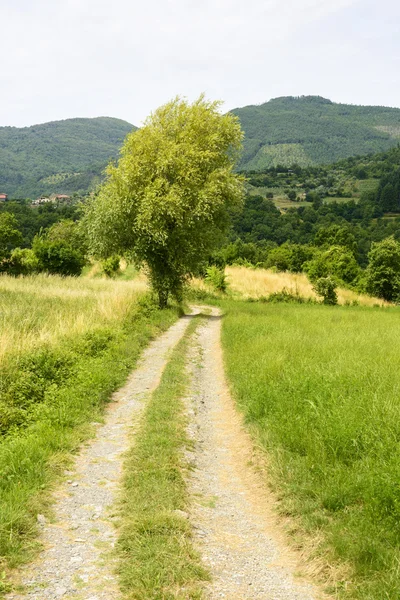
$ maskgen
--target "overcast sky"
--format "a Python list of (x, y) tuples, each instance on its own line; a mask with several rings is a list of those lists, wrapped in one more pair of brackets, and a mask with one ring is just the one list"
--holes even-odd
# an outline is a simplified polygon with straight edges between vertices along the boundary
[(22, 126), (79, 116), (114, 116), (139, 125), (151, 111), (177, 95), (187, 96), (191, 101), (203, 91), (209, 99), (223, 99), (226, 109), (264, 102), (275, 96), (319, 94), (337, 102), (400, 106), (400, 1), (396, 0), (157, 0), (56, 0), (0, 0), (1, 43), (0, 48), (0, 125)]

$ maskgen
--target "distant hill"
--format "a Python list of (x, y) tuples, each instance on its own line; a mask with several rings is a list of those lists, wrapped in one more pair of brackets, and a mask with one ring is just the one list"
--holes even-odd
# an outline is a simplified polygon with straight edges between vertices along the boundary
[(97, 118), (75, 118), (22, 128), (10, 127), (0, 127), (0, 192), (5, 192), (11, 197), (33, 197), (54, 192), (70, 194), (74, 192), (85, 193), (100, 181), (103, 170), (110, 159), (116, 157), (125, 137), (134, 127), (126, 121), (107, 117)]
[(327, 99), (317, 96), (303, 96), (299, 97), (280, 97), (260, 105), (254, 105), (236, 109), (231, 111), (238, 116), (245, 132), (244, 151), (240, 165), (242, 170), (258, 170), (279, 165), (289, 166), (295, 163), (301, 166), (331, 163), (343, 158), (388, 150), (400, 142), (400, 109), (375, 106), (358, 106), (334, 103)]
[[(318, 96), (279, 97), (263, 104), (238, 108), (231, 111), (238, 116), (245, 132), (244, 151), (239, 168), (246, 171), (253, 170), (257, 171), (280, 165), (289, 166), (296, 164), (303, 167), (312, 165), (327, 164), (352, 156), (386, 151), (400, 143), (400, 109), (394, 108), (338, 104)], [(108, 117), (91, 118), (77, 118), (52, 122), (25, 128), (0, 127), (0, 193), (5, 192), (12, 198), (33, 198), (43, 194), (60, 193), (71, 194), (75, 192), (82, 194), (94, 189), (102, 180), (104, 170), (110, 159), (116, 157), (125, 137), (134, 127), (125, 121)]]

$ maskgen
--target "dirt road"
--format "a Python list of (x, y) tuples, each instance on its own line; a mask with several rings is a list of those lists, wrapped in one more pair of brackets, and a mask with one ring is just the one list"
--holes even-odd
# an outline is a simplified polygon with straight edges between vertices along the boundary
[(191, 458), (195, 466), (190, 486), (194, 502), (191, 516), (197, 543), (205, 562), (210, 568), (213, 579), (206, 592), (206, 597), (212, 600), (222, 598), (233, 600), (257, 599), (274, 600), (311, 600), (317, 598), (316, 591), (309, 585), (295, 581), (293, 574), (297, 568), (296, 556), (288, 550), (278, 527), (271, 503), (273, 499), (268, 493), (263, 482), (250, 465), (253, 455), (251, 442), (243, 427), (227, 387), (224, 375), (220, 341), (221, 319), (217, 310), (198, 331), (192, 361), (194, 374), (191, 401), (191, 434), (195, 441), (195, 451)]
[[(211, 313), (204, 321), (195, 334), (189, 359), (191, 385), (186, 406), (190, 417), (189, 431), (194, 440), (194, 450), (187, 455), (193, 467), (188, 484), (192, 500), (189, 516), (193, 527), (195, 542), (212, 576), (212, 582), (204, 588), (204, 597), (212, 600), (222, 598), (233, 600), (316, 600), (319, 596), (313, 586), (295, 579), (297, 566), (296, 556), (287, 549), (273, 513), (272, 500), (260, 478), (251, 465), (252, 447), (228, 391), (224, 377), (220, 340), (221, 318), (217, 309), (211, 309)], [(119, 600), (121, 596), (115, 575), (112, 550), (118, 534), (113, 524), (112, 505), (118, 495), (124, 454), (129, 447), (146, 398), (157, 386), (171, 350), (183, 335), (190, 318), (185, 316), (149, 347), (124, 388), (114, 395), (113, 402), (106, 412), (104, 425), (98, 425), (97, 436), (78, 456), (75, 468), (57, 494), (54, 524), (41, 519), (44, 550), (36, 562), (21, 570), (21, 582), (25, 587), (24, 592), (8, 594), (7, 600), (20, 600), (24, 598), (78, 600)]]

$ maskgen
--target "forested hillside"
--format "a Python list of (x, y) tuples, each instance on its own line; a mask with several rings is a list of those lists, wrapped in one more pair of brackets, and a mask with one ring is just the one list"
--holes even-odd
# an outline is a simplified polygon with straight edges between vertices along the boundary
[(109, 159), (116, 156), (125, 137), (134, 126), (122, 120), (104, 117), (90, 119), (78, 118), (52, 122), (23, 128), (7, 127), (0, 127), (0, 190), (12, 197), (32, 197), (53, 192), (64, 193), (85, 193), (100, 180), (101, 175)]
[[(235, 109), (233, 113), (239, 116), (245, 135), (243, 156), (239, 168), (245, 171), (265, 169), (281, 165), (288, 166), (295, 164), (303, 167), (321, 164), (328, 164), (351, 156), (386, 151), (400, 142), (400, 109), (395, 108), (360, 106), (337, 104), (317, 96), (275, 98), (264, 104)], [(85, 194), (99, 184), (106, 165), (110, 159), (116, 156), (124, 138), (133, 126), (125, 121), (106, 117), (90, 119), (71, 119), (23, 128), (0, 127), (0, 192), (4, 192), (13, 198), (25, 198), (54, 193)]]
[(317, 96), (305, 96), (301, 97), (283, 97), (274, 99), (264, 104), (244, 107), (232, 110), (240, 119), (245, 134), (244, 151), (240, 167), (246, 170), (261, 169), (279, 165), (289, 166), (296, 163), (301, 166), (329, 163), (351, 156), (388, 150), (400, 141), (400, 108), (394, 108), (338, 104)]

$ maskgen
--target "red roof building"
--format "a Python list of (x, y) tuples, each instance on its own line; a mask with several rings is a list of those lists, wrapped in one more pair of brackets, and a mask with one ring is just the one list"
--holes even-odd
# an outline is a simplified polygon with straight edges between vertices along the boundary
[(8, 195), (4, 193), (0, 193), (0, 201), (7, 201), (8, 197)]

